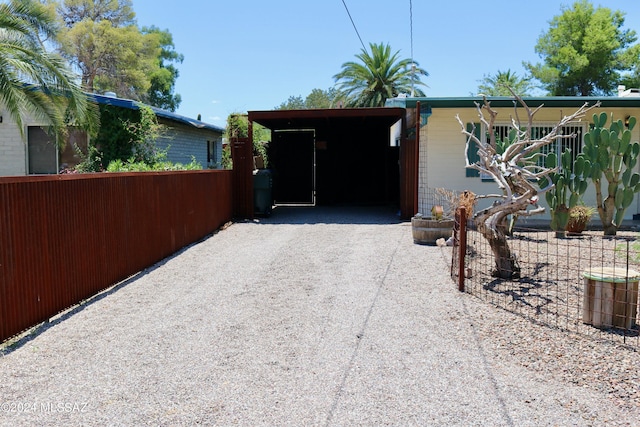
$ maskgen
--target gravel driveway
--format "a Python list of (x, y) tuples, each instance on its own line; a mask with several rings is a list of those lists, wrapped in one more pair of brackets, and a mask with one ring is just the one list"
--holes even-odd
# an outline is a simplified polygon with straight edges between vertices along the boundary
[(410, 224), (398, 222), (394, 214), (383, 210), (277, 208), (269, 219), (233, 224), (55, 320), (10, 347), (0, 357), (0, 425), (34, 425), (168, 425), (318, 426), (389, 425), (508, 425), (634, 425), (640, 418), (638, 408), (619, 406), (604, 392), (571, 384), (493, 354), (493, 347), (476, 323), (490, 316), (513, 316), (459, 292), (449, 277), (448, 248), (413, 244)]

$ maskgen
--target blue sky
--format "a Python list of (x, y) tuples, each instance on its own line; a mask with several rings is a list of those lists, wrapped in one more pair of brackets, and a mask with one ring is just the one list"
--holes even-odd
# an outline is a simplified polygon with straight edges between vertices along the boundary
[[(333, 76), (340, 71), (342, 63), (353, 60), (362, 47), (341, 0), (247, 0), (243, 1), (203, 0), (132, 0), (139, 26), (155, 25), (172, 33), (176, 50), (185, 56), (175, 88), (184, 100), (176, 113), (195, 118), (200, 113), (203, 121), (223, 127), (230, 113), (254, 110), (271, 110), (292, 96), (306, 97), (314, 88), (327, 89), (335, 84)], [(549, 21), (561, 12), (562, 5), (571, 5), (573, 1), (543, 0), (494, 0), (483, 2), (475, 0), (413, 0), (413, 58), (431, 75), (423, 80), (429, 87), (423, 90), (431, 97), (466, 96), (475, 93), (480, 79), (485, 75), (509, 69), (523, 76), (522, 61), (539, 62), (534, 47), (540, 34), (549, 28)], [(345, 0), (364, 43), (389, 43), (393, 50), (401, 50), (401, 57), (411, 57), (410, 1)], [(607, 0), (591, 3), (626, 12), (625, 27), (640, 33), (640, 0)]]

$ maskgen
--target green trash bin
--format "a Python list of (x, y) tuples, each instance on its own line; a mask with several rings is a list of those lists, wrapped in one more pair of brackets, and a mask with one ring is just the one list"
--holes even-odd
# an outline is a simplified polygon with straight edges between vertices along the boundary
[(270, 169), (258, 169), (253, 172), (254, 205), (254, 214), (268, 216), (271, 214), (273, 201), (272, 196), (272, 174)]

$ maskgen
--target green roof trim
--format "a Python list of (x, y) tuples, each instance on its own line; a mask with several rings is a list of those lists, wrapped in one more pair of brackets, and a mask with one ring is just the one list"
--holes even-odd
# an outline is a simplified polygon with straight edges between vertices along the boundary
[[(593, 104), (600, 100), (602, 108), (621, 107), (640, 107), (640, 97), (575, 97), (523, 97), (523, 99), (529, 107), (537, 107), (544, 104), (547, 107), (580, 107), (586, 103)], [(482, 103), (484, 98), (476, 96), (474, 97), (453, 97), (431, 98), (427, 97), (417, 98), (391, 98), (386, 100), (385, 107), (415, 108), (417, 102), (420, 102), (421, 106), (427, 106), (433, 108), (475, 108), (477, 103)], [(513, 107), (515, 100), (511, 97), (488, 97), (492, 107), (498, 108), (505, 107)]]

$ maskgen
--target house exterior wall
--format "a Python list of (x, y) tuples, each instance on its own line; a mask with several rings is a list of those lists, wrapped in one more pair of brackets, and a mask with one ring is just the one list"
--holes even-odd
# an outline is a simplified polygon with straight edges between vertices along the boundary
[(28, 128), (34, 126), (42, 126), (43, 123), (35, 120), (30, 115), (26, 114), (22, 117), (24, 129), (24, 138), (20, 135), (20, 130), (17, 124), (10, 116), (6, 110), (0, 109), (0, 115), (3, 119), (0, 123), (0, 176), (19, 176), (28, 174), (27, 166), (28, 162), (28, 142), (27, 138), (28, 132)]
[[(443, 188), (460, 191), (469, 190), (478, 195), (489, 194), (502, 194), (494, 181), (484, 181), (479, 177), (466, 177), (465, 158), (465, 149), (466, 137), (461, 132), (461, 127), (456, 118), (458, 114), (463, 124), (479, 122), (477, 111), (471, 108), (434, 108), (427, 124), (421, 128), (420, 135), (418, 212), (428, 214), (431, 208), (427, 194), (427, 188)], [(535, 121), (556, 123), (565, 115), (573, 113), (577, 108), (543, 108), (535, 115)], [(614, 120), (623, 119), (629, 115), (640, 118), (640, 108), (603, 108), (592, 111), (597, 114), (604, 112), (613, 115)], [(498, 114), (496, 123), (508, 123), (514, 112), (513, 108), (497, 108)], [(584, 204), (595, 207), (596, 201), (594, 186), (590, 181), (589, 188), (583, 197)], [(640, 198), (636, 195), (634, 202), (625, 212), (625, 219), (631, 219), (634, 214), (640, 213)], [(542, 196), (540, 204), (546, 208), (544, 214), (531, 217), (537, 219), (550, 219), (549, 210), (545, 200)], [(632, 141), (640, 141), (640, 125), (636, 125), (632, 132)], [(479, 202), (477, 206), (481, 210), (496, 199), (487, 199)], [(524, 121), (526, 114), (524, 110), (518, 109), (519, 118)], [(582, 120), (588, 124), (592, 122), (592, 112)]]
[[(0, 125), (0, 176), (13, 176), (26, 175), (26, 152), (27, 144), (26, 140), (21, 137), (19, 129), (15, 122), (10, 119), (7, 113), (1, 110), (0, 114), (3, 118), (3, 122)], [(26, 139), (26, 127), (25, 129), (25, 137)]]
[[(164, 120), (159, 120), (160, 123), (165, 126), (165, 131), (162, 136), (156, 140), (156, 146), (161, 149), (168, 149), (167, 160), (178, 163), (186, 164), (191, 162), (193, 156), (205, 169), (209, 167), (216, 168), (221, 168), (220, 164), (222, 156), (222, 134), (208, 129), (200, 129), (178, 123), (174, 123)], [(215, 154), (211, 162), (208, 162), (207, 145), (208, 141), (215, 141)]]
[[(157, 146), (162, 149), (169, 148), (167, 160), (185, 164), (191, 162), (192, 154), (203, 168), (221, 168), (222, 150), (222, 133), (209, 129), (202, 129), (165, 119), (159, 119), (160, 123), (166, 126), (166, 133), (157, 142)], [(20, 176), (28, 174), (28, 150), (27, 129), (32, 126), (43, 126), (42, 122), (37, 122), (31, 117), (26, 115), (22, 118), (25, 129), (25, 138), (22, 139), (18, 126), (9, 116), (6, 112), (0, 109), (0, 115), (4, 118), (0, 124), (0, 176)], [(211, 162), (208, 162), (208, 154), (207, 141), (214, 141), (214, 155)]]

